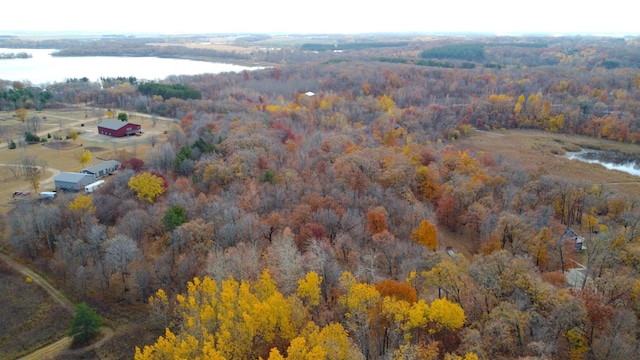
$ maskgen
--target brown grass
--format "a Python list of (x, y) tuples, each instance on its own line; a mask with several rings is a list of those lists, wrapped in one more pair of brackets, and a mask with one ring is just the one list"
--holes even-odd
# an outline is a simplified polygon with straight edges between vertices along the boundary
[(637, 145), (581, 136), (554, 134), (538, 131), (516, 130), (485, 132), (476, 131), (469, 136), (458, 141), (454, 144), (460, 149), (478, 153), (484, 153), (496, 157), (501, 156), (504, 160), (515, 162), (524, 168), (530, 169), (541, 168), (550, 174), (585, 183), (602, 186), (604, 190), (614, 191), (632, 196), (640, 196), (640, 178), (623, 172), (609, 170), (598, 164), (591, 164), (575, 160), (570, 160), (563, 155), (570, 151), (577, 151), (582, 148), (590, 148), (604, 150), (616, 150), (629, 153), (640, 153), (640, 149)]
[(0, 359), (14, 359), (27, 354), (35, 349), (57, 340), (66, 334), (71, 317), (67, 310), (56, 302), (40, 287), (34, 283), (27, 283), (26, 278), (9, 269), (1, 259), (0, 261)]
[[(91, 112), (83, 109), (65, 110), (30, 111), (28, 116), (37, 116), (46, 117), (40, 132), (41, 137), (47, 138), (47, 134), (59, 135), (64, 139), (70, 131), (78, 131), (79, 137), (75, 140), (66, 140), (56, 143), (50, 139), (48, 143), (28, 145), (28, 147), (9, 150), (6, 143), (0, 143), (0, 164), (14, 164), (20, 162), (20, 158), (26, 154), (36, 155), (38, 160), (45, 163), (47, 168), (54, 169), (64, 172), (68, 171), (73, 172), (81, 170), (83, 167), (79, 160), (78, 152), (83, 148), (88, 149), (93, 153), (87, 167), (100, 161), (114, 158), (124, 151), (130, 156), (143, 158), (149, 147), (147, 143), (148, 134), (154, 133), (161, 134), (168, 129), (169, 122), (160, 120), (154, 128), (148, 118), (130, 114), (130, 122), (141, 124), (145, 132), (144, 136), (138, 137), (133, 136), (118, 139), (98, 134), (97, 129), (98, 119), (91, 116)], [(46, 184), (36, 191), (29, 184), (23, 177), (16, 178), (5, 166), (0, 166), (0, 214), (6, 213), (13, 205), (15, 201), (12, 197), (13, 191), (31, 191), (31, 198), (38, 198), (38, 191), (48, 191), (53, 190), (53, 182)], [(0, 126), (12, 132), (14, 141), (22, 136), (22, 124), (13, 116), (14, 112), (0, 112)], [(49, 171), (41, 177), (41, 182), (54, 175), (53, 171)]]
[(149, 43), (146, 45), (157, 46), (180, 46), (188, 48), (207, 49), (219, 51), (234, 52), (243, 54), (247, 54), (256, 50), (251, 48), (233, 45), (222, 43), (209, 43), (205, 44), (199, 43), (170, 44), (164, 43)]

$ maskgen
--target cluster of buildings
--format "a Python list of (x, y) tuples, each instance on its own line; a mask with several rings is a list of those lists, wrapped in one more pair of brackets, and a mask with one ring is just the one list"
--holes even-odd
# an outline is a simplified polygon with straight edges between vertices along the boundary
[(114, 160), (107, 160), (81, 170), (80, 172), (62, 172), (54, 178), (54, 182), (56, 190), (67, 191), (79, 191), (86, 190), (86, 187), (93, 183), (97, 182), (99, 179), (112, 173), (120, 168), (121, 162)]
[[(72, 191), (76, 192), (84, 190), (84, 191), (91, 192), (104, 183), (99, 179), (112, 173), (120, 168), (121, 163), (115, 160), (107, 160), (83, 169), (79, 172), (62, 172), (54, 178), (55, 189), (58, 191)], [(97, 125), (99, 134), (115, 137), (121, 137), (134, 135), (138, 135), (142, 133), (141, 125), (123, 121), (108, 119)], [(45, 192), (40, 195), (46, 197), (55, 197), (55, 192)]]

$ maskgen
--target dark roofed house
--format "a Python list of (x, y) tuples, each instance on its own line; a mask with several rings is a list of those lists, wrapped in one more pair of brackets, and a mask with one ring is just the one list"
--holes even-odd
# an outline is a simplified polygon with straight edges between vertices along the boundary
[(562, 242), (572, 242), (574, 245), (574, 249), (575, 251), (579, 251), (586, 250), (586, 246), (584, 246), (584, 241), (585, 239), (574, 231), (571, 227), (567, 227), (567, 228), (561, 237)]
[(93, 182), (94, 178), (92, 175), (80, 173), (68, 172), (62, 172), (54, 178), (55, 187), (60, 190), (67, 191), (79, 191), (83, 189), (87, 185)]
[(141, 131), (141, 125), (136, 124), (112, 119), (108, 119), (99, 124), (98, 125), (98, 131), (100, 134), (107, 135), (115, 137), (123, 137), (129, 135), (133, 135)]
[(107, 160), (91, 166), (81, 170), (80, 172), (84, 174), (88, 174), (94, 176), (94, 180), (108, 175), (119, 169), (121, 162), (114, 160)]

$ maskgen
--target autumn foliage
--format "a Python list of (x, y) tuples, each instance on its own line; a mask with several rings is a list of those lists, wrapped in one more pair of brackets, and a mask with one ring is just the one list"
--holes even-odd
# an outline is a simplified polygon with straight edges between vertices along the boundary
[[(129, 156), (132, 145), (124, 145), (122, 167), (93, 194), (62, 193), (53, 201), (15, 199), (6, 215), (3, 249), (51, 277), (51, 281), (76, 298), (100, 305), (115, 323), (137, 323), (117, 328), (118, 345), (138, 358), (315, 359), (631, 359), (640, 358), (636, 337), (640, 311), (640, 209), (632, 178), (616, 183), (594, 184), (595, 167), (547, 165), (547, 158), (563, 164), (562, 154), (589, 146), (614, 150), (623, 159), (638, 157), (632, 143), (639, 141), (640, 53), (638, 39), (537, 37), (460, 39), (453, 37), (414, 38), (402, 45), (331, 42), (330, 49), (355, 45), (359, 48), (344, 52), (287, 50), (253, 52), (251, 60), (280, 65), (244, 72), (171, 77), (165, 81), (203, 96), (189, 99), (148, 94), (130, 79), (83, 83), (50, 84), (47, 91), (54, 98), (36, 106), (57, 106), (85, 99), (98, 109), (132, 109), (149, 114), (155, 130), (167, 129), (147, 144), (138, 143), (141, 159)], [(31, 105), (3, 90), (0, 97), (2, 108), (19, 109)], [(205, 58), (208, 51), (172, 46), (162, 50), (176, 55), (180, 49)], [(536, 139), (506, 148), (512, 134)], [(7, 165), (5, 174), (21, 179), (20, 169), (40, 169)], [(513, 155), (526, 149), (534, 155), (519, 163)], [(476, 139), (490, 139), (489, 151), (478, 150)], [(580, 237), (562, 237), (573, 229)]]
[(149, 172), (145, 172), (131, 178), (128, 184), (131, 189), (136, 193), (138, 198), (153, 203), (156, 198), (164, 193), (166, 183), (164, 179)]

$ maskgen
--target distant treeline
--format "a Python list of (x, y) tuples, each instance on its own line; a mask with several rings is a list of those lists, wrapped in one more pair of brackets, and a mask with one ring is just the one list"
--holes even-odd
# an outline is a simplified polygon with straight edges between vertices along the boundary
[(398, 47), (403, 47), (408, 45), (408, 42), (362, 42), (358, 43), (353, 43), (331, 44), (322, 44), (306, 43), (301, 45), (301, 50), (310, 51), (319, 51), (342, 50), (359, 50), (371, 48)]
[(154, 57), (179, 58), (203, 58), (216, 59), (223, 58), (244, 60), (249, 59), (247, 55), (234, 52), (221, 51), (209, 49), (193, 48), (189, 48), (182, 46), (153, 46), (131, 42), (119, 42), (97, 41), (90, 47), (80, 45), (60, 50), (51, 56), (118, 56), (141, 57), (153, 56)]
[[(210, 59), (225, 59), (248, 60), (249, 56), (241, 53), (198, 48), (189, 48), (182, 46), (157, 46), (147, 45), (151, 42), (158, 42), (159, 38), (147, 38), (126, 37), (122, 38), (105, 38), (92, 40), (89, 47), (88, 42), (75, 39), (52, 39), (39, 41), (14, 38), (0, 38), (0, 47), (9, 48), (59, 49), (51, 56), (120, 56), (141, 57), (152, 56), (156, 57)], [(167, 45), (176, 45), (168, 42)]]
[(138, 89), (142, 94), (151, 96), (156, 95), (160, 95), (163, 99), (176, 98), (185, 100), (190, 99), (195, 99), (197, 100), (203, 98), (200, 92), (196, 90), (191, 89), (185, 85), (177, 84), (169, 85), (150, 82), (138, 85)]
[(115, 86), (115, 85), (124, 83), (128, 83), (134, 86), (138, 84), (138, 79), (134, 76), (130, 76), (128, 77), (100, 77), (100, 81), (102, 85), (106, 88)]
[(33, 56), (31, 54), (24, 52), (21, 52), (17, 53), (0, 53), (0, 59), (25, 59), (30, 58)]
[(420, 56), (427, 59), (431, 58), (440, 59), (457, 59), (478, 62), (482, 62), (485, 58), (484, 47), (494, 47), (498, 46), (511, 47), (542, 48), (547, 47), (547, 44), (541, 43), (526, 43), (510, 42), (508, 43), (474, 43), (460, 44), (446, 45), (426, 50), (421, 53)]
[(440, 61), (429, 59), (423, 59), (417, 60), (402, 58), (397, 58), (381, 57), (376, 59), (377, 61), (384, 62), (394, 63), (409, 64), (413, 64), (422, 66), (426, 66), (448, 68), (456, 68), (472, 69), (476, 67), (475, 63), (465, 61), (458, 64), (453, 63), (448, 61)]

